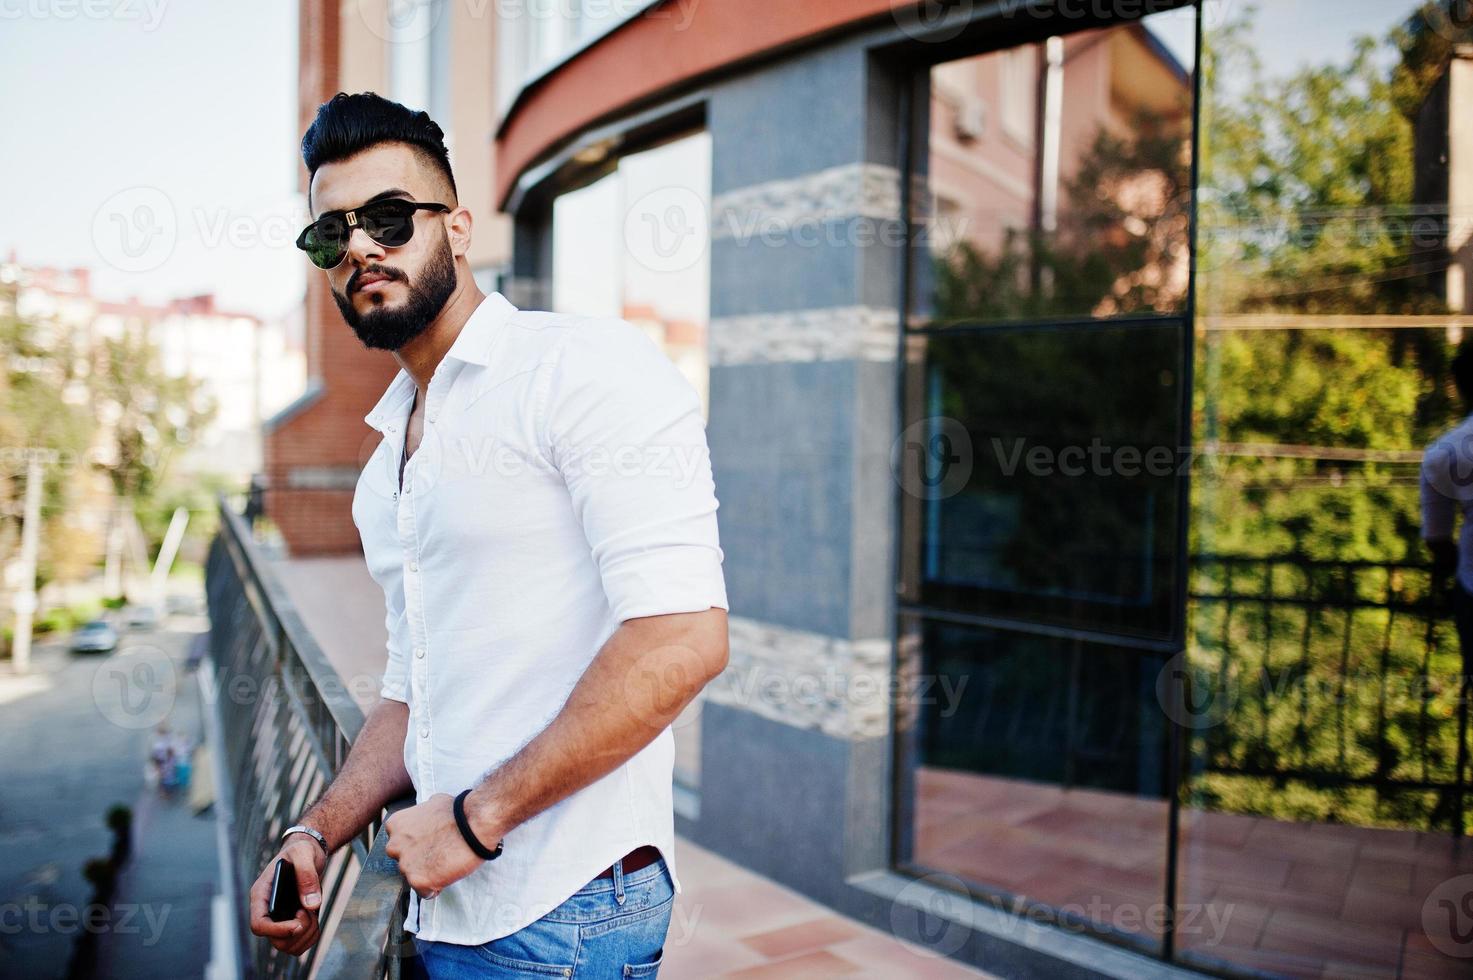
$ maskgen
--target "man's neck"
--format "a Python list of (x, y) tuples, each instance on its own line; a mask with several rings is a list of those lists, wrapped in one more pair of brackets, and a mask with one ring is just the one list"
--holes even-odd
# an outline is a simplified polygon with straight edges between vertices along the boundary
[(422, 401), (434, 372), (459, 335), (466, 322), (485, 298), (469, 272), (463, 272), (455, 291), (435, 319), (427, 328), (392, 354), (401, 367), (411, 375), (420, 391)]

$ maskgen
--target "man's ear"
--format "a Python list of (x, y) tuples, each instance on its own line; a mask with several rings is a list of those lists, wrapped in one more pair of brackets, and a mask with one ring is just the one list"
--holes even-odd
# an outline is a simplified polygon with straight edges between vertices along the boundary
[(456, 207), (446, 218), (447, 233), (453, 256), (458, 258), (466, 254), (471, 246), (473, 220), (471, 212), (466, 207)]

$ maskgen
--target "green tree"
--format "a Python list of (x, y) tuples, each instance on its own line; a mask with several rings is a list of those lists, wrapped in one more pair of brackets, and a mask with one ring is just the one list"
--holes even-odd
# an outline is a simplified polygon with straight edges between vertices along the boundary
[(191, 442), (196, 432), (213, 418), (215, 409), (193, 378), (166, 376), (159, 367), (157, 351), (146, 336), (130, 332), (119, 339), (105, 339), (98, 353), (92, 396), (101, 418), (110, 429), (114, 455), (103, 465), (119, 499), (134, 502), (149, 496), (163, 476), (171, 456)]
[[(0, 507), (10, 520), (0, 521), (0, 564), (6, 564), (18, 547), (22, 503), (25, 490), (28, 452), (38, 450), (49, 455), (43, 470), (42, 527), (38, 574), (41, 585), (53, 578), (72, 556), (53, 547), (55, 542), (73, 537), (63, 532), (79, 484), (76, 476), (88, 466), (88, 453), (95, 426), (85, 404), (75, 348), (67, 337), (10, 313), (0, 317), (0, 352), (5, 358), (0, 368), (0, 446), (5, 450), (0, 465)], [(14, 310), (13, 293), (2, 307)]]

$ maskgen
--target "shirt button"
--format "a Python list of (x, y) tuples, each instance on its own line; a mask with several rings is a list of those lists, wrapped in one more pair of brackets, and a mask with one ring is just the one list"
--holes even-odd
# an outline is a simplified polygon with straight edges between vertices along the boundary
[(410, 566), (410, 570), (413, 572), (417, 572), (419, 568), (417, 561), (411, 561)]
[(425, 650), (421, 647), (415, 647), (414, 653), (417, 658), (423, 658), (425, 655)]
[(429, 734), (429, 730), (428, 726), (422, 726), (419, 731), (420, 737), (423, 738), (428, 738)]

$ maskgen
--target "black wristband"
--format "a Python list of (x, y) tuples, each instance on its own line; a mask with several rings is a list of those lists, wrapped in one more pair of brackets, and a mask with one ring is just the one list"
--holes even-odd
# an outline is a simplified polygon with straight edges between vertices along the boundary
[(465, 813), (464, 801), (472, 789), (466, 789), (456, 796), (453, 803), (453, 813), (459, 830), (467, 845), (480, 857), (485, 860), (493, 860), (502, 854), (503, 842), (499, 840), (494, 850), (488, 849), (475, 837)]

